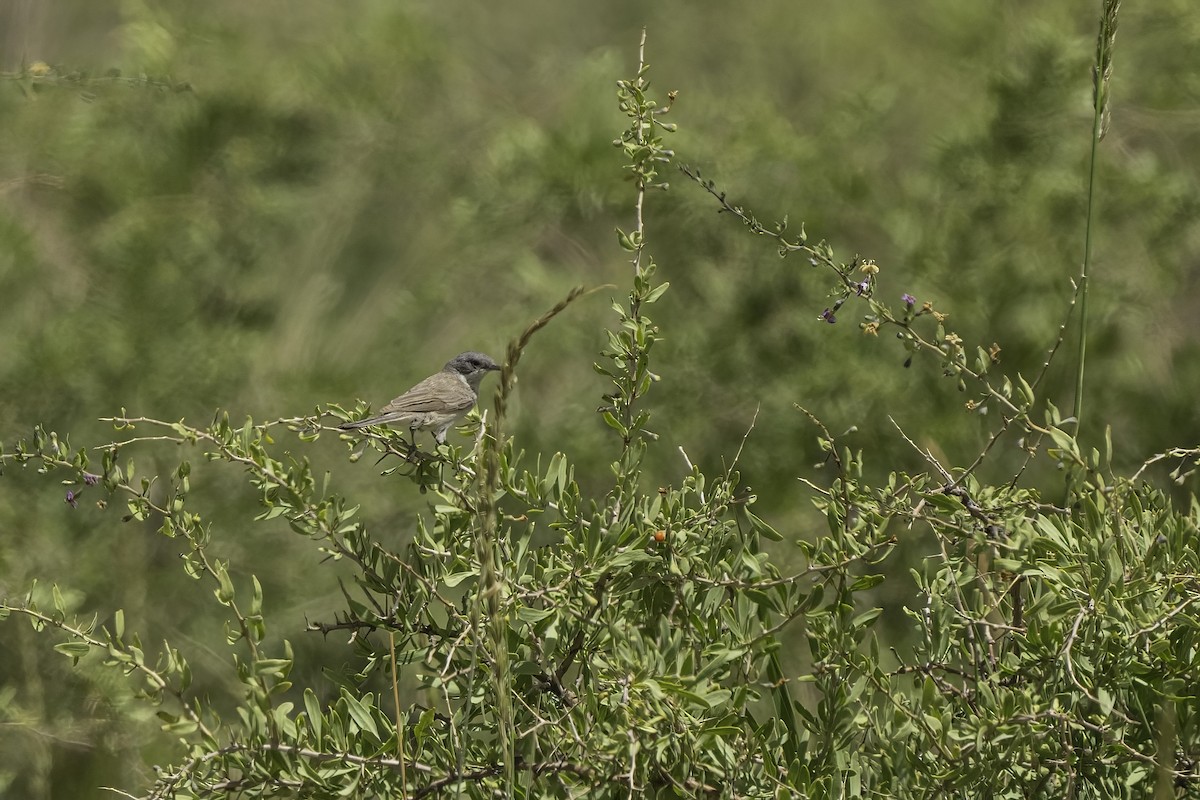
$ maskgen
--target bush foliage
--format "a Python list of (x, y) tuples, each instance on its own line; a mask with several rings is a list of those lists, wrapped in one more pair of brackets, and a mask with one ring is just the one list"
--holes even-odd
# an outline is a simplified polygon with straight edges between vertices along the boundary
[[(224, 626), (224, 651), (213, 653), (186, 638), (153, 644), (110, 605), (55, 585), (5, 586), (5, 629), (24, 619), (110, 698), (121, 693), (102, 676), (120, 674), (134, 695), (114, 703), (132, 717), (151, 707), (163, 735), (151, 748), (152, 774), (134, 767), (123, 790), (145, 797), (939, 797), (1200, 797), (1197, 644), (1200, 554), (1200, 504), (1154, 485), (1162, 464), (1182, 484), (1200, 461), (1200, 450), (1180, 446), (1149, 458), (1121, 456), (1080, 392), (1069, 416), (1051, 402), (1050, 360), (1067, 358), (1063, 331), (1027, 376), (1006, 368), (999, 345), (970, 346), (940, 304), (882, 291), (883, 265), (811, 238), (804, 225), (763, 221), (669, 148), (677, 95), (652, 93), (643, 53), (636, 72), (618, 83), (618, 103), (629, 124), (614, 141), (624, 160), (634, 224), (615, 233), (626, 267), (595, 371), (607, 385), (598, 413), (607, 433), (584, 454), (538, 454), (511, 432), (516, 378), (550, 333), (570, 326), (577, 307), (601, 290), (575, 289), (509, 343), (493, 402), (468, 422), (469, 443), (421, 449), (399, 431), (338, 432), (337, 424), (364, 410), (326, 404), (307, 415), (238, 424), (222, 411), (206, 426), (125, 413), (107, 419), (117, 438), (80, 449), (43, 425), (0, 453), (6, 484), (21, 488), (57, 479), (91, 543), (103, 531), (155, 529), (179, 556), (177, 593), (203, 598)], [(801, 484), (811, 512), (757, 513), (798, 503), (796, 490), (762, 504), (739, 474), (753, 427), (721, 469), (703, 469), (681, 443), (652, 428), (649, 401), (672, 376), (657, 367), (673, 295), (651, 252), (675, 265), (672, 250), (657, 244), (655, 222), (674, 194), (689, 190), (723, 216), (710, 226), (736, 226), (829, 277), (829, 301), (807, 321), (897, 348), (896, 360), (947, 379), (933, 386), (989, 425), (977, 454), (950, 458), (889, 416), (887, 425), (912, 468), (875, 456), (854, 429), (834, 434), (818, 413), (800, 410), (822, 468)], [(283, 634), (295, 621), (271, 610), (273, 587), (293, 579), (281, 559), (239, 560), (237, 536), (281, 536), (281, 520), (342, 584), (342, 607), (306, 624), (312, 644), (296, 646)], [(370, 497), (398, 508), (420, 496), (426, 508), (373, 521), (338, 483), (354, 463), (378, 456), (386, 489)], [(1104, 3), (1095, 61), (1093, 143), (1105, 133), (1117, 5)], [(233, 527), (220, 516), (225, 499), (249, 494), (260, 504), (256, 522)], [(669, 452), (687, 465), (677, 480), (657, 480)], [(1071, 303), (1087, 298), (1087, 259)], [(53, 78), (46, 65), (33, 65), (22, 80)]]

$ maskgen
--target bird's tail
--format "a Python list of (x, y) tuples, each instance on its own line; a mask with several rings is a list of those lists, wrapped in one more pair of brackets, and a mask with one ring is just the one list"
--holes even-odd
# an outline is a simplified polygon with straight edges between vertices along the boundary
[(343, 430), (355, 430), (379, 423), (381, 418), (377, 417), (374, 417), (361, 420), (347, 422), (337, 426)]

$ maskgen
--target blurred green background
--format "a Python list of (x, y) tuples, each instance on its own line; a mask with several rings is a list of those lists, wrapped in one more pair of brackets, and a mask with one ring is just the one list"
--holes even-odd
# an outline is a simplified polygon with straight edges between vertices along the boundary
[[(1000, 343), (1005, 373), (1035, 375), (1062, 322), (1082, 254), (1097, 1), (966, 3), (956, 0), (822, 2), (413, 2), (8, 0), (0, 19), (0, 440), (9, 446), (39, 422), (89, 447), (119, 436), (96, 418), (118, 412), (203, 423), (219, 408), (258, 420), (309, 413), (317, 404), (365, 399), (378, 406), (465, 348), (502, 356), (506, 342), (576, 284), (618, 286), (578, 302), (526, 351), (510, 427), (529, 454), (568, 452), (586, 486), (605, 487), (614, 441), (595, 410), (607, 388), (591, 368), (630, 272), (612, 230), (633, 227), (633, 194), (612, 141), (626, 122), (615, 107), (615, 80), (633, 75), (640, 27), (649, 27), (648, 61), (659, 97), (676, 88), (674, 150), (765, 222), (787, 215), (847, 260), (857, 254), (880, 263), (880, 298), (897, 305), (903, 292), (935, 302), (970, 348)], [(812, 426), (793, 404), (801, 403), (866, 450), (875, 475), (921, 466), (887, 418), (952, 465), (973, 459), (995, 421), (964, 412), (965, 399), (928, 358), (905, 370), (898, 342), (862, 336), (852, 302), (833, 326), (818, 322), (832, 279), (750, 235), (672, 167), (670, 192), (649, 196), (649, 245), (671, 290), (655, 310), (666, 340), (653, 352), (660, 381), (647, 400), (660, 441), (649, 458), (647, 484), (679, 482), (687, 456), (712, 473), (729, 461), (758, 411), (740, 466), (763, 515), (790, 537), (820, 535), (797, 475), (823, 481)], [(1199, 439), (1200, 348), (1195, 334), (1200, 295), (1200, 11), (1192, 0), (1124, 4), (1116, 46), (1112, 124), (1101, 155), (1087, 406), (1092, 443), (1110, 423), (1121, 464)], [(0, 485), (0, 594), (19, 595), (36, 578), (58, 581), (81, 612), (127, 608), (130, 627), (189, 648), (201, 683), (232, 708), (237, 696), (222, 672), (221, 618), (178, 568), (175, 544), (95, 507), (96, 489), (71, 510), (55, 482), (9, 469)], [(0, 786), (17, 798), (90, 797), (98, 785), (136, 786), (149, 762), (176, 755), (122, 680), (86, 662), (79, 673), (21, 622), (0, 624)], [(210, 506), (217, 552), (263, 580), (276, 633), (294, 640), (306, 664), (296, 683), (320, 681), (317, 665), (350, 659), (342, 645), (302, 633), (305, 618), (329, 620), (342, 601), (333, 571), (283, 525), (251, 526), (256, 498), (235, 472), (207, 469), (192, 478)], [(380, 538), (401, 542), (423, 500), (325, 440), (300, 452), (336, 471), (335, 486), (361, 501)], [(1071, 407), (1070, 340), (1045, 382), (1046, 396), (1065, 410)], [(1003, 480), (1021, 461), (1013, 440), (1004, 441), (987, 476)], [(183, 452), (141, 449), (141, 472), (173, 469)], [(1059, 486), (1048, 463), (1029, 473), (1034, 485)]]

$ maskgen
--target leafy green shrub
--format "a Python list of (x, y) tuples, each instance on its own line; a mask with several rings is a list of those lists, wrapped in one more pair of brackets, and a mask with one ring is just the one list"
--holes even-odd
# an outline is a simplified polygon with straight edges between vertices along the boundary
[[(810, 414), (830, 480), (805, 483), (827, 530), (784, 536), (750, 509), (756, 498), (738, 484), (737, 456), (714, 478), (690, 463), (680, 485), (647, 485), (641, 463), (649, 448), (660, 446), (642, 401), (659, 378), (649, 367), (660, 331), (647, 314), (667, 290), (650, 255), (647, 218), (674, 154), (663, 145), (671, 104), (651, 101), (644, 58), (634, 79), (619, 82), (619, 103), (631, 123), (617, 140), (635, 187), (635, 226), (617, 232), (633, 278), (596, 370), (613, 384), (599, 412), (614, 433), (608, 489), (587, 494), (566, 453), (531, 461), (503, 430), (518, 365), (532, 338), (583, 293), (577, 289), (510, 344), (492, 410), (476, 417), (473, 443), (421, 453), (396, 431), (343, 435), (352, 461), (378, 452), (390, 480), (430, 496), (430, 517), (416, 517), (407, 546), (395, 550), (367, 531), (354, 506), (322, 480), (309, 455), (348, 413), (335, 405), (305, 417), (235, 425), (222, 413), (207, 427), (123, 415), (111, 420), (125, 439), (74, 452), (65, 437), (39, 429), (0, 461), (64, 476), (68, 504), (101, 494), (97, 511), (150, 522), (179, 545), (184, 573), (209, 590), (225, 616), (229, 663), (245, 695), (231, 714), (196, 689), (185, 647), (148, 648), (117, 611), (104, 621), (77, 613), (73, 596), (36, 587), (0, 607), (60, 636), (55, 648), (78, 663), (98, 660), (127, 674), (182, 749), (150, 782), (147, 797), (282, 796), (663, 797), (1196, 796), (1198, 781), (1196, 613), (1200, 506), (1180, 513), (1161, 490), (1113, 470), (1111, 447), (1088, 449), (1078, 442), (1076, 422), (1037, 397), (1042, 378), (997, 377), (997, 349), (968, 347), (937, 308), (906, 295), (895, 308), (876, 297), (878, 264), (858, 257), (842, 263), (828, 244), (759, 220), (690, 168), (684, 170), (752, 232), (834, 274), (833, 298), (819, 319), (833, 325), (864, 303), (863, 334), (895, 334), (910, 358), (935, 357), (975, 411), (994, 410), (995, 432), (976, 461), (959, 468), (912, 443), (929, 470), (865, 480), (866, 456)], [(154, 478), (139, 477), (129, 452), (157, 452), (168, 443), (243, 475), (262, 503), (261, 523), (280, 518), (332, 560), (352, 565), (343, 609), (308, 629), (349, 638), (351, 668), (305, 683), (293, 647), (269, 628), (262, 583), (212, 553), (220, 536), (192, 498), (193, 456)], [(1050, 455), (1066, 475), (1065, 501), (1048, 500), (1016, 474), (991, 483), (979, 477), (994, 445), (1015, 436), (1029, 460)], [(874, 602), (883, 583), (908, 577), (893, 567), (900, 543), (920, 538), (931, 545), (923, 567), (911, 573), (921, 600), (906, 610), (910, 636), (881, 635), (884, 616)], [(783, 575), (763, 545), (791, 538), (805, 564)], [(1146, 461), (1176, 461), (1180, 480), (1200, 459), (1200, 450), (1178, 449)], [(781, 640), (794, 629), (808, 641), (808, 657), (790, 660)], [(888, 651), (880, 640), (915, 642)]]

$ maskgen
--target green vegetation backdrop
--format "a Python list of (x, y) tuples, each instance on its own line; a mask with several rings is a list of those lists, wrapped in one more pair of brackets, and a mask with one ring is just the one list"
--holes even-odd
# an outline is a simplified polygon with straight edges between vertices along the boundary
[[(810, 235), (879, 263), (878, 295), (894, 306), (904, 292), (935, 304), (972, 349), (997, 343), (1006, 373), (1036, 374), (1064, 319), (1082, 256), (1097, 2), (973, 4), (956, 0), (718, 3), (211, 2), (13, 2), (0, 9), (0, 442), (11, 443), (40, 423), (89, 444), (118, 436), (98, 418), (122, 413), (206, 425), (217, 408), (258, 419), (303, 415), (322, 403), (383, 402), (465, 348), (501, 355), (507, 342), (575, 285), (618, 287), (580, 298), (525, 352), (506, 429), (532, 454), (569, 453), (581, 486), (601, 488), (609, 478), (608, 427), (595, 411), (609, 387), (592, 369), (612, 312), (608, 301), (628, 293), (629, 265), (612, 228), (632, 228), (629, 184), (621, 182), (613, 81), (632, 72), (639, 29), (648, 26), (655, 90), (677, 90), (675, 153), (764, 220), (804, 219)], [(645, 484), (678, 485), (690, 471), (677, 444), (698, 467), (720, 473), (757, 419), (739, 458), (743, 481), (760, 499), (755, 511), (791, 539), (818, 539), (825, 526), (796, 477), (829, 482), (815, 428), (795, 404), (811, 409), (852, 447), (868, 449), (874, 477), (923, 464), (888, 418), (948, 464), (970, 461), (992, 430), (932, 359), (906, 363), (897, 342), (863, 335), (854, 311), (825, 324), (829, 277), (746, 232), (697, 185), (672, 171), (670, 193), (650, 194), (658, 275), (672, 286), (654, 313), (666, 336), (656, 347), (651, 429), (667, 444), (648, 453)], [(1112, 117), (1100, 164), (1088, 376), (1090, 447), (1109, 423), (1120, 470), (1160, 451), (1200, 440), (1200, 345), (1195, 335), (1200, 221), (1200, 13), (1191, 0), (1160, 0), (1123, 9)], [(220, 669), (224, 621), (182, 584), (175, 550), (145, 522), (98, 529), (88, 493), (74, 509), (55, 484), (12, 469), (0, 492), (0, 596), (23, 592), (35, 578), (61, 582), (73, 610), (125, 609), (129, 627), (194, 646), (195, 681), (232, 708), (237, 698)], [(173, 750), (121, 680), (98, 667), (76, 671), (23, 624), (0, 625), (0, 783), (25, 798), (88, 796), (100, 785), (133, 785)], [(246, 523), (260, 510), (234, 474), (193, 487), (219, 530), (221, 555), (253, 569), (304, 662), (339, 669), (345, 652), (302, 629), (342, 605), (337, 569), (321, 568), (309, 541)], [(376, 535), (406, 541), (425, 499), (384, 479), (366, 462), (338, 468), (339, 490), (359, 501)], [(1062, 409), (1070, 409), (1073, 377), (1064, 358), (1040, 389)], [(894, 581), (874, 600), (896, 621), (918, 588)], [(915, 531), (888, 570), (918, 565), (931, 541)], [(1025, 454), (1006, 441), (989, 465), (994, 477), (1013, 473)], [(1052, 492), (1062, 483), (1050, 458), (1032, 464), (1028, 481)], [(786, 540), (771, 551), (781, 565), (800, 561)], [(169, 453), (142, 464), (144, 473), (175, 468)]]

